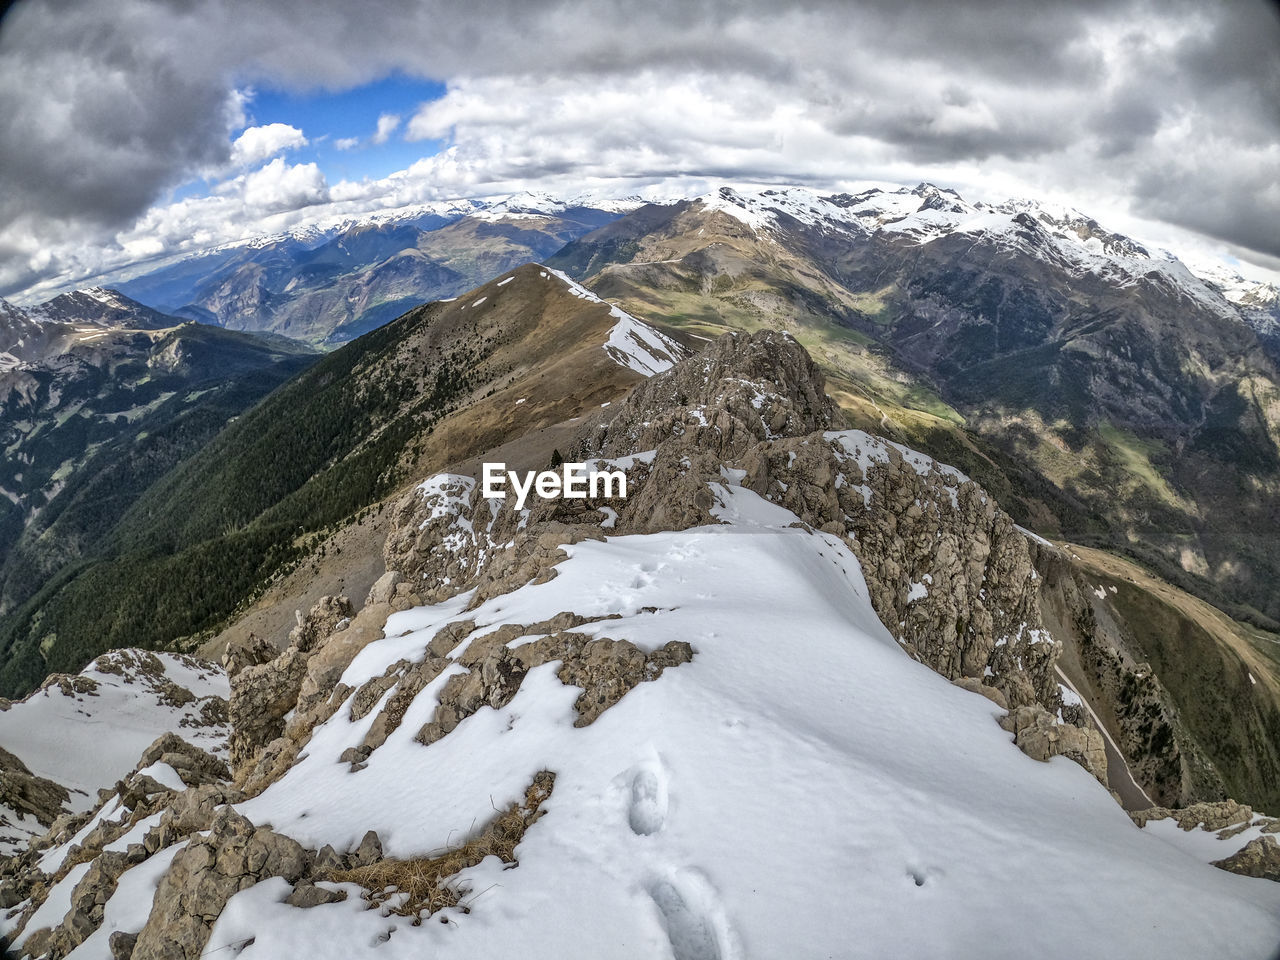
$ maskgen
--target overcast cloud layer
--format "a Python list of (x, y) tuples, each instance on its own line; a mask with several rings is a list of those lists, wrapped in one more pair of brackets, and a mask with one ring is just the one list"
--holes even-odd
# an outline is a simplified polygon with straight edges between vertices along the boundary
[[(22, 0), (0, 24), (0, 296), (47, 288), (135, 261), (292, 226), (318, 217), (525, 188), (573, 192), (628, 177), (641, 184), (676, 176), (794, 182), (820, 186), (870, 179), (910, 182), (927, 178), (991, 197), (1050, 194), (1088, 210), (1116, 210), (1200, 232), (1273, 267), (1280, 248), (1280, 15), (1262, 0), (1214, 4), (1075, 2), (1049, 6), (1015, 0), (760, 2), (473, 0), (465, 4), (400, 0), (94, 0)], [(410, 116), (371, 118), (369, 139), (445, 140), (448, 149), (382, 181), (330, 183), (317, 164), (292, 161), (289, 152), (329, 132), (275, 124), (245, 130), (245, 91), (260, 83), (295, 90), (341, 90), (378, 79), (393, 70), (445, 82), (447, 93)], [(157, 206), (168, 191), (200, 175), (216, 184), (205, 195)]]

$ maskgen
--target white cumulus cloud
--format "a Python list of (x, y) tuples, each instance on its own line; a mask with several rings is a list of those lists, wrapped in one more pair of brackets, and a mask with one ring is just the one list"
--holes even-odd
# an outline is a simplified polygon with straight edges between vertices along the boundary
[(232, 143), (231, 162), (234, 167), (248, 167), (288, 151), (305, 146), (309, 143), (301, 129), (290, 125), (278, 122), (265, 125), (249, 127)]
[(277, 157), (262, 168), (245, 176), (243, 183), (243, 198), (246, 206), (251, 210), (266, 213), (291, 210), (324, 202), (328, 199), (328, 186), (324, 175), (315, 163), (289, 165), (281, 158)]

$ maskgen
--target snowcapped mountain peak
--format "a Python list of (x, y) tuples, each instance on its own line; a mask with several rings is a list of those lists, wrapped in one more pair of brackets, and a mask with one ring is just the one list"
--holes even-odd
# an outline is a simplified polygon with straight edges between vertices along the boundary
[(1054, 203), (1024, 198), (1015, 198), (995, 206), (995, 210), (1015, 214), (1027, 214), (1044, 224), (1049, 231), (1061, 239), (1077, 242), (1089, 252), (1130, 259), (1150, 258), (1151, 254), (1145, 247), (1128, 237), (1105, 229), (1096, 220), (1073, 208)]
[(486, 204), (484, 212), (496, 214), (508, 213), (521, 214), (536, 214), (549, 215), (562, 213), (569, 207), (569, 203), (548, 193), (536, 191), (524, 191)]
[(909, 192), (922, 199), (921, 209), (939, 210), (951, 213), (963, 214), (972, 213), (975, 208), (961, 197), (954, 189), (938, 187), (932, 183), (922, 182)]

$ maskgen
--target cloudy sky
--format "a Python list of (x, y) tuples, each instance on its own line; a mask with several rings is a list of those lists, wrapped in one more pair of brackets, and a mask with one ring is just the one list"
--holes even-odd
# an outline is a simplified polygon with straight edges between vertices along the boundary
[(329, 218), (442, 199), (541, 189), (552, 193), (664, 191), (718, 180), (796, 183), (828, 189), (866, 180), (951, 185), (974, 200), (1027, 195), (1068, 202), (1142, 238), (1229, 252), (1249, 266), (1280, 268), (1280, 13), (1267, 1), (1028, 4), (1018, 0), (868, 0), (864, 2), (521, 0), (20, 0), (0, 22), (0, 295), (29, 301), (69, 284), (95, 282), (135, 263)]

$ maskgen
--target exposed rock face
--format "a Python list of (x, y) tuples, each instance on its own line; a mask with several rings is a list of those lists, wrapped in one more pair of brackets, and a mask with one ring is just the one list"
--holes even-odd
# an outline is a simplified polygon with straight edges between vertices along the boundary
[[(615, 412), (581, 431), (580, 451), (591, 456), (614, 458), (654, 449), (673, 438), (688, 439), (689, 445), (709, 452), (721, 462), (740, 460), (762, 440), (784, 437), (800, 437), (841, 426), (840, 412), (825, 392), (825, 379), (806, 351), (788, 334), (764, 331), (755, 335), (723, 335), (694, 357), (637, 386)], [(703, 418), (689, 417), (690, 411), (702, 412)]]
[(43, 826), (51, 826), (69, 799), (69, 791), (54, 781), (33, 775), (20, 758), (0, 747), (0, 804), (22, 814), (32, 816)]
[(201, 955), (213, 924), (229, 899), (236, 893), (268, 877), (280, 876), (293, 883), (303, 876), (309, 866), (308, 853), (294, 841), (253, 823), (226, 807), (213, 819), (208, 836), (194, 840), (174, 858), (172, 865), (159, 884), (148, 920), (138, 937), (131, 956), (135, 960), (193, 960)]
[(231, 764), (238, 769), (253, 760), (257, 752), (284, 732), (284, 716), (294, 709), (307, 672), (308, 662), (318, 646), (351, 617), (352, 607), (347, 597), (322, 597), (305, 618), (299, 612), (297, 626), (291, 631), (287, 648), (277, 657), (266, 659), (265, 641), (248, 640), (228, 651), (228, 669), (232, 671), (230, 713), (233, 730), (231, 741)]
[(1016, 745), (1035, 760), (1048, 761), (1051, 757), (1060, 755), (1076, 761), (1106, 786), (1107, 782), (1107, 768), (1105, 748), (1101, 733), (1096, 729), (1060, 723), (1039, 705), (1023, 705), (1014, 709), (1000, 721), (1003, 728), (1014, 734)]
[(1056, 709), (1059, 697), (1053, 667), (1059, 650), (1042, 627), (1032, 565), (1025, 538), (978, 484), (913, 452), (865, 434), (845, 433), (837, 439), (809, 437), (759, 445), (743, 460), (745, 486), (792, 511), (812, 526), (846, 538), (859, 558), (876, 613), (910, 652), (947, 678), (972, 677), (1002, 691), (1010, 705), (1037, 703)]
[(1064, 552), (1054, 547), (1032, 542), (1031, 551), (1040, 579), (1041, 610), (1056, 635), (1072, 643), (1097, 698), (1103, 701), (1114, 720), (1114, 735), (1133, 775), (1154, 800), (1173, 807), (1184, 806), (1198, 800), (1224, 798), (1227, 793), (1221, 776), (1183, 725), (1176, 704), (1152, 669), (1131, 651), (1136, 647), (1125, 626), (1116, 620), (1105, 601), (1096, 595), (1097, 588)]
[(247, 667), (259, 665), (275, 659), (279, 651), (266, 640), (251, 632), (247, 637), (237, 638), (230, 642), (223, 656), (222, 661), (229, 677), (234, 677)]
[(1214, 862), (1214, 866), (1245, 876), (1280, 881), (1280, 845), (1274, 836), (1266, 835), (1253, 840), (1242, 849), (1230, 857)]

